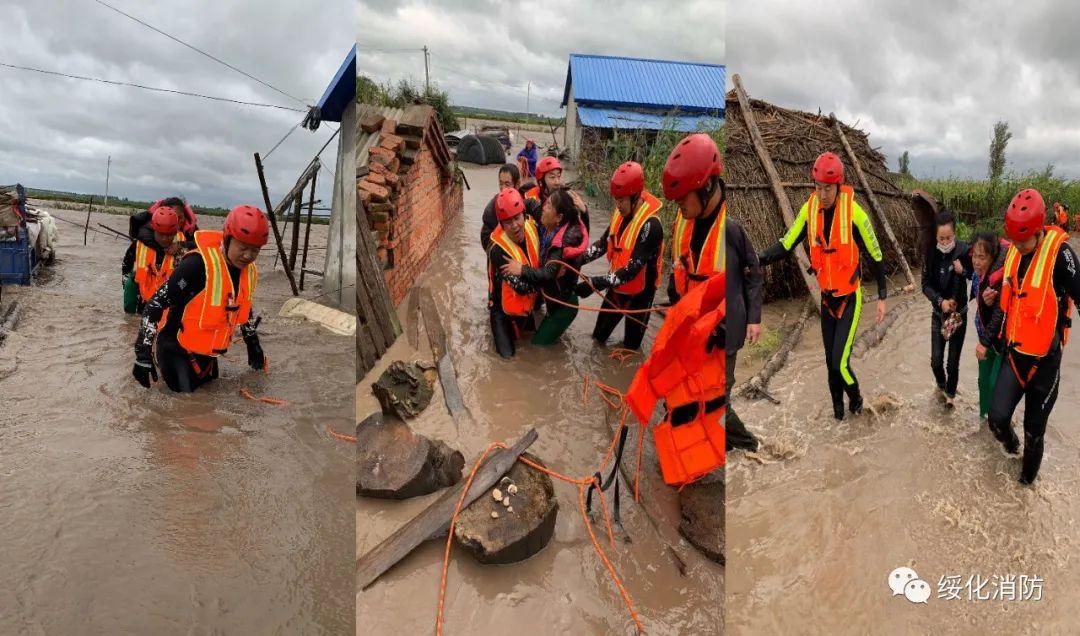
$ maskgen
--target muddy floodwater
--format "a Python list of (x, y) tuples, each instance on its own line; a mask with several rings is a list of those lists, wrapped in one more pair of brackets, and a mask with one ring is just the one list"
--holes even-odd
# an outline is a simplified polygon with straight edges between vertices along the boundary
[[(120, 264), (128, 241), (91, 231), (88, 246), (82, 246), (85, 211), (57, 211), (59, 230), (58, 260), (33, 287), (4, 287), (4, 303), (17, 299), (23, 310), (17, 329), (0, 348), (0, 634), (192, 634), (351, 633), (353, 622), (353, 513), (344, 505), (352, 495), (352, 448), (328, 436), (327, 427), (348, 431), (353, 418), (354, 344), (311, 323), (276, 316), (289, 291), (283, 272), (271, 272), (272, 254), (264, 249), (254, 307), (263, 317), (260, 340), (270, 360), (270, 376), (248, 369), (243, 343), (234, 346), (222, 363), (222, 377), (192, 395), (171, 394), (161, 383), (146, 391), (130, 377), (138, 318), (122, 313)], [(274, 406), (241, 398), (239, 389), (290, 401), (288, 406)], [(127, 218), (94, 214), (91, 227), (101, 222), (126, 233)], [(325, 244), (325, 225), (312, 231), (320, 246)], [(202, 218), (206, 228), (220, 227), (221, 218)], [(319, 269), (324, 251), (314, 253)]]
[[(766, 448), (757, 454), (732, 453), (728, 460), (727, 520), (729, 555), (727, 625), (731, 633), (783, 633), (807, 629), (829, 633), (1078, 633), (1080, 625), (1074, 606), (1080, 595), (1080, 523), (1080, 432), (1075, 426), (1080, 382), (1080, 354), (1075, 347), (1065, 349), (1059, 398), (1047, 428), (1045, 461), (1033, 489), (1018, 485), (1019, 458), (1008, 458), (979, 418), (974, 326), (969, 326), (962, 357), (957, 407), (949, 412), (938, 399), (930, 365), (930, 307), (921, 295), (891, 328), (882, 344), (852, 362), (867, 401), (891, 393), (901, 404), (899, 410), (877, 417), (866, 414), (836, 423), (831, 414), (818, 319), (813, 317), (787, 366), (772, 379), (769, 389), (782, 405), (736, 399), (735, 405), (748, 427), (759, 434)], [(889, 573), (901, 566), (911, 567), (931, 588), (926, 605), (893, 595), (887, 583)], [(793, 301), (766, 306), (765, 326), (775, 328), (785, 313), (790, 323), (801, 306)], [(742, 356), (738, 381), (747, 379), (762, 363)], [(1013, 419), (1021, 440), (1022, 404)], [(873, 311), (863, 311), (863, 329), (872, 324)], [(1012, 576), (1015, 590), (1002, 581)]]
[[(604, 420), (605, 407), (594, 391), (583, 405), (583, 377), (587, 375), (621, 389), (627, 388), (639, 356), (622, 367), (608, 355), (621, 339), (621, 325), (606, 348), (594, 345), (590, 336), (596, 313), (581, 312), (561, 342), (547, 349), (520, 343), (515, 359), (502, 360), (493, 348), (486, 306), (486, 256), (479, 243), (482, 209), (497, 190), (497, 166), (464, 168), (472, 190), (466, 191), (464, 216), (452, 224), (420, 283), (430, 287), (444, 321), (465, 402), (476, 422), (465, 430), (456, 430), (438, 391), (426, 411), (410, 423), (416, 432), (442, 439), (465, 454), (467, 472), (491, 441), (513, 442), (532, 426), (539, 431), (539, 440), (529, 449), (557, 472), (581, 478), (594, 472), (612, 436)], [(593, 548), (578, 510), (576, 486), (555, 480), (560, 509), (552, 543), (527, 561), (505, 566), (482, 566), (457, 547), (450, 559), (443, 629), (449, 634), (628, 634), (635, 628), (618, 591)], [(721, 632), (724, 594), (723, 569), (683, 542), (677, 547), (688, 563), (686, 576), (681, 576), (657, 531), (624, 491), (621, 516), (631, 543), (619, 540), (613, 553), (603, 534), (599, 535), (648, 634), (716, 634)], [(435, 625), (444, 540), (426, 542), (357, 597), (357, 634), (429, 633)], [(438, 497), (440, 493), (401, 502), (357, 498), (357, 554), (366, 552)], [(374, 374), (396, 359), (416, 355), (402, 335)], [(356, 389), (361, 416), (373, 407), (369, 378)], [(611, 212), (592, 207), (592, 230), (602, 233)], [(587, 273), (603, 273), (607, 261), (598, 261), (586, 268)], [(603, 520), (596, 514), (594, 528), (602, 534)], [(663, 492), (642, 492), (643, 497), (671, 496)], [(599, 306), (596, 296), (583, 301), (584, 305)], [(650, 324), (647, 347), (657, 328)], [(677, 537), (674, 524), (665, 531)]]

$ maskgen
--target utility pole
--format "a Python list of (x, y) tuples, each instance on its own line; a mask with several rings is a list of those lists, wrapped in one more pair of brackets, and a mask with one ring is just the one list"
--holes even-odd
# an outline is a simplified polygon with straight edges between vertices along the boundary
[(530, 122), (530, 109), (531, 87), (531, 80), (528, 84), (527, 91), (526, 124), (528, 125)]
[(109, 180), (111, 165), (111, 154), (107, 160), (107, 174), (105, 196), (103, 206), (103, 210), (107, 205), (109, 186)]
[(428, 48), (425, 44), (422, 50), (423, 50), (424, 54), (425, 72), (425, 86), (426, 92), (430, 92), (429, 75), (429, 57)]

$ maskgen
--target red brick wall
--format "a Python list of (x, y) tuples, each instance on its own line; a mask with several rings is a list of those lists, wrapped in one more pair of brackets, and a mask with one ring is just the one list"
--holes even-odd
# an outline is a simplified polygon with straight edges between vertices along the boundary
[(463, 196), (461, 184), (442, 175), (427, 145), (423, 144), (414, 164), (403, 178), (404, 186), (398, 200), (390, 234), (390, 243), (393, 248), (394, 267), (384, 272), (393, 304), (399, 305), (408, 291), (426, 267), (448, 225), (463, 208)]

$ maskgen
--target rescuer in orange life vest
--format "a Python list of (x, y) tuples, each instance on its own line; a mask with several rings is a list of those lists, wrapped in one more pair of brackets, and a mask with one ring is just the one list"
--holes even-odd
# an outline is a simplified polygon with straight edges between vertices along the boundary
[(168, 207), (157, 207), (152, 214), (149, 223), (138, 232), (136, 240), (130, 245), (123, 260), (122, 271), (126, 278), (130, 276), (130, 283), (125, 280), (125, 285), (132, 284), (135, 289), (135, 306), (127, 313), (140, 313), (145, 305), (161, 285), (171, 274), (174, 268), (174, 262), (182, 258), (185, 247), (186, 236), (180, 231), (180, 219), (175, 211)]
[[(558, 159), (550, 156), (542, 158), (536, 166), (535, 173), (536, 185), (526, 190), (523, 195), (526, 200), (534, 200), (539, 202), (541, 209), (548, 196), (555, 190), (563, 186), (563, 169)], [(571, 193), (587, 231), (591, 229), (588, 206), (575, 191)]]
[(540, 243), (539, 234), (535, 221), (525, 214), (526, 208), (520, 192), (512, 188), (504, 188), (496, 198), (495, 209), (499, 225), (491, 234), (488, 252), (489, 311), (491, 328), (496, 349), (503, 358), (513, 357), (515, 353), (515, 341), (523, 330), (534, 329), (533, 312), (540, 289), (519, 276), (503, 273), (503, 265), (515, 261), (532, 268), (540, 267)]
[(829, 385), (835, 418), (841, 421), (844, 417), (844, 393), (848, 396), (850, 413), (857, 414), (862, 411), (863, 400), (858, 383), (850, 364), (852, 347), (862, 311), (862, 265), (859, 248), (869, 252), (871, 269), (877, 280), (878, 298), (875, 321), (880, 324), (885, 318), (887, 291), (881, 250), (869, 216), (855, 200), (853, 188), (844, 184), (844, 169), (840, 158), (832, 152), (825, 152), (816, 159), (812, 171), (815, 191), (803, 205), (784, 237), (758, 257), (762, 266), (786, 258), (802, 240), (808, 239), (811, 265), (821, 291), (821, 323)]
[[(619, 166), (613, 174), (610, 183), (610, 192), (616, 204), (609, 226), (596, 242), (592, 244), (582, 257), (583, 265), (606, 255), (610, 265), (609, 273), (577, 284), (576, 293), (581, 299), (591, 295), (594, 288), (598, 291), (609, 290), (602, 303), (602, 309), (623, 309), (638, 310), (651, 308), (658, 284), (663, 247), (663, 226), (659, 214), (663, 203), (645, 189), (645, 176), (640, 164), (629, 160)], [(640, 348), (651, 313), (635, 313), (626, 318), (622, 347), (635, 350)], [(598, 343), (605, 343), (624, 315), (617, 313), (598, 313), (592, 336)]]
[[(157, 375), (152, 352), (156, 337), (156, 356), (163, 378), (170, 389), (179, 392), (193, 392), (198, 386), (218, 377), (218, 356), (228, 350), (238, 326), (247, 347), (249, 365), (254, 369), (264, 369), (266, 363), (256, 330), (258, 322), (252, 314), (252, 300), (257, 282), (256, 257), (268, 240), (269, 223), (262, 211), (252, 206), (242, 205), (232, 209), (226, 218), (222, 231), (199, 231), (195, 233), (196, 250), (186, 256), (148, 302), (142, 313), (142, 325), (136, 342), (133, 375), (142, 386), (149, 387), (151, 377), (156, 381)], [(158, 324), (166, 310), (169, 314), (158, 334)]]
[(627, 404), (643, 426), (650, 422), (657, 400), (664, 399), (665, 413), (663, 421), (652, 430), (664, 481), (671, 486), (681, 486), (692, 482), (725, 465), (725, 432), (723, 422), (726, 401), (725, 376), (725, 274), (717, 273), (701, 281), (669, 310), (648, 358), (638, 370), (626, 395)]
[(981, 360), (989, 346), (1004, 353), (1009, 369), (1003, 367), (996, 384), (989, 416), (989, 428), (1010, 454), (1019, 452), (1019, 441), (1011, 425), (1012, 414), (1021, 398), (1025, 398), (1023, 455), (1019, 480), (1023, 484), (1031, 484), (1036, 478), (1042, 459), (1046, 426), (1058, 394), (1063, 346), (1067, 343), (1074, 302), (1080, 302), (1080, 266), (1076, 254), (1067, 242), (1068, 235), (1055, 225), (1046, 225), (1045, 203), (1040, 193), (1032, 188), (1016, 194), (1006, 212), (1005, 229), (1012, 244), (1006, 255), (1000, 301), (975, 352)]
[(1053, 208), (1055, 216), (1055, 224), (1067, 233), (1069, 230), (1069, 209), (1068, 205), (1060, 202), (1053, 202)]

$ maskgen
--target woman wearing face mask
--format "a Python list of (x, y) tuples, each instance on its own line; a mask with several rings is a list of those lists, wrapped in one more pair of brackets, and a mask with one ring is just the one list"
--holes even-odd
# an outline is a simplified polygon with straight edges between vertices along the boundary
[[(931, 335), (931, 366), (945, 405), (952, 408), (957, 389), (959, 365), (966, 329), (967, 299), (967, 280), (970, 276), (971, 266), (965, 264), (968, 258), (968, 246), (957, 239), (955, 218), (950, 212), (944, 211), (935, 216), (936, 244), (929, 252), (925, 261), (922, 277), (922, 290), (932, 304)], [(948, 349), (948, 362), (944, 362), (946, 345)]]

